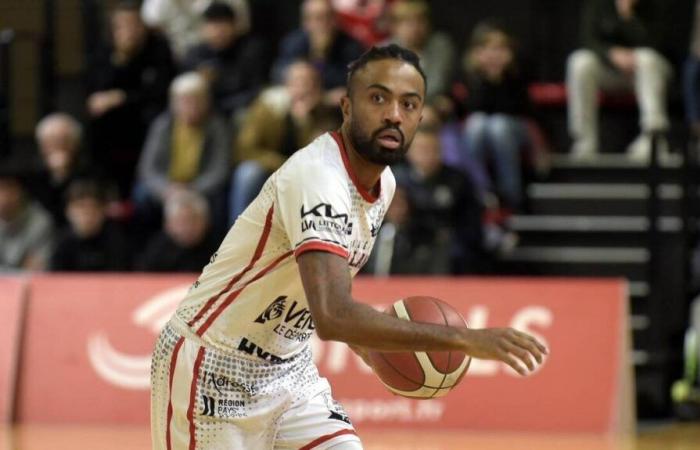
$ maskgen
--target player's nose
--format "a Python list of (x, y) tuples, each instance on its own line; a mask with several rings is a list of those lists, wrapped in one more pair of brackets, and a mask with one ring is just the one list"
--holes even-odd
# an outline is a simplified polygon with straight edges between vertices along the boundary
[(384, 110), (384, 118), (383, 116), (384, 121), (389, 122), (393, 124), (399, 124), (402, 122), (402, 118), (400, 106), (398, 100), (393, 102), (389, 102)]

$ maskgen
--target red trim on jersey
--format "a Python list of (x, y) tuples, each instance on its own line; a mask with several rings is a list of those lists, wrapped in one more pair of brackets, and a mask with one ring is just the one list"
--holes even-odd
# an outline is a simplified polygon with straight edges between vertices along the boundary
[(196, 402), (196, 398), (197, 384), (199, 376), (199, 372), (205, 353), (205, 347), (200, 347), (194, 363), (193, 374), (191, 383), (190, 398), (189, 406), (187, 412), (187, 418), (189, 422), (189, 433), (190, 437), (189, 446), (189, 450), (196, 450), (196, 430), (194, 420), (194, 410)]
[(343, 429), (334, 433), (322, 436), (313, 441), (306, 445), (300, 448), (300, 450), (310, 450), (318, 446), (327, 441), (339, 436), (349, 434), (356, 435), (355, 430), (349, 429)]
[(366, 202), (374, 203), (379, 198), (379, 194), (381, 191), (381, 177), (377, 184), (377, 189), (378, 195), (375, 196), (361, 185), (349, 161), (346, 148), (341, 133), (337, 131), (334, 131), (330, 133), (339, 147), (344, 165), (348, 174), (356, 188)]
[(196, 334), (201, 337), (216, 319), (237, 297), (246, 287), (261, 278), (286, 258), (293, 254), (293, 252), (289, 251), (276, 259), (252, 278), (243, 286), (239, 289), (229, 294), (227, 298), (219, 306), (214, 313), (211, 314), (203, 325), (197, 330)]
[(332, 253), (347, 259), (349, 252), (340, 246), (328, 243), (316, 241), (312, 241), (303, 244), (296, 249), (294, 253), (295, 258), (297, 258), (302, 254), (308, 251), (322, 251)]
[(181, 337), (177, 342), (173, 350), (173, 354), (171, 358), (169, 376), (169, 398), (167, 410), (166, 433), (166, 446), (167, 450), (171, 450), (171, 436), (170, 427), (172, 419), (173, 412), (172, 401), (172, 388), (174, 376), (175, 369), (179, 351), (184, 341), (184, 337)]
[(262, 254), (272, 226), (273, 209), (272, 205), (267, 214), (263, 231), (260, 238), (253, 256), (248, 265), (240, 272), (234, 276), (222, 290), (208, 300), (202, 309), (187, 323), (191, 327), (195, 325), (208, 311), (222, 295), (228, 292), (234, 284), (238, 282), (255, 264), (260, 258)]

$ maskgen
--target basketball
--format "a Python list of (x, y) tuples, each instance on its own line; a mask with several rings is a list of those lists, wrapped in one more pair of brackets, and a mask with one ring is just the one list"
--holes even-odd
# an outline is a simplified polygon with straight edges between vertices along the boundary
[[(472, 358), (458, 351), (410, 352), (373, 352), (367, 353), (374, 371), (386, 387), (395, 394), (414, 399), (426, 399), (444, 396), (459, 383), (469, 366)], [(417, 322), (462, 327), (467, 327), (466, 322), (458, 311), (440, 299), (424, 296), (416, 296), (396, 301), (385, 312), (401, 319)]]

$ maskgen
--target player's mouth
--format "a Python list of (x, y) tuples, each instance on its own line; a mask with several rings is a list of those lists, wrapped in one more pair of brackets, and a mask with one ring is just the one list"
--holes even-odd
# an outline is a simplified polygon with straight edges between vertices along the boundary
[(403, 141), (403, 138), (401, 132), (395, 129), (387, 129), (378, 133), (376, 138), (379, 143), (384, 147), (390, 149), (396, 149), (400, 147)]

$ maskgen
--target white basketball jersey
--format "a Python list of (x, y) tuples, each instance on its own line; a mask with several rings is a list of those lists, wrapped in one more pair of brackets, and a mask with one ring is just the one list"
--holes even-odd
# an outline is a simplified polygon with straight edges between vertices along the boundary
[(347, 258), (353, 277), (368, 259), (378, 230), (395, 191), (395, 181), (390, 169), (385, 169), (381, 176), (378, 196), (374, 197), (360, 186), (350, 166), (340, 132), (323, 134), (306, 147), (298, 151), (268, 179), (258, 196), (237, 220), (177, 310), (176, 316), (201, 338), (204, 343), (223, 350), (237, 350), (273, 363), (283, 361), (300, 352), (308, 343), (314, 328), (295, 258), (309, 250), (327, 251)]

